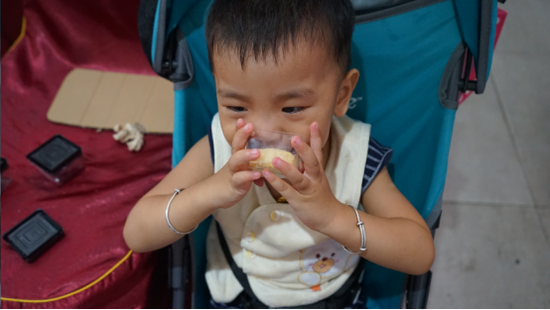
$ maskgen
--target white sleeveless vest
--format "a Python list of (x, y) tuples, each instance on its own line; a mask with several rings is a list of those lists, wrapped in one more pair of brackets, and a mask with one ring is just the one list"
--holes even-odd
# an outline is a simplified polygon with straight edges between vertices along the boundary
[[(271, 307), (289, 307), (312, 303), (330, 296), (342, 286), (356, 267), (359, 257), (345, 252), (340, 244), (324, 235), (307, 228), (298, 218), (290, 205), (277, 203), (265, 185), (261, 188), (253, 184), (247, 195), (238, 203), (230, 208), (217, 210), (213, 215), (221, 226), (229, 248), (235, 262), (248, 276), (251, 288), (259, 299), (265, 304)], [(331, 142), (331, 150), (325, 171), (331, 188), (336, 198), (341, 202), (356, 208), (360, 205), (361, 189), (368, 149), (370, 134), (370, 125), (355, 121), (348, 117), (333, 117), (330, 136)], [(218, 239), (213, 220), (207, 236), (207, 265), (206, 280), (213, 299), (217, 302), (231, 302), (244, 290), (233, 274), (225, 258)], [(212, 132), (214, 152), (214, 168), (215, 174), (226, 164), (231, 155), (231, 147), (224, 137), (217, 113), (212, 122)]]

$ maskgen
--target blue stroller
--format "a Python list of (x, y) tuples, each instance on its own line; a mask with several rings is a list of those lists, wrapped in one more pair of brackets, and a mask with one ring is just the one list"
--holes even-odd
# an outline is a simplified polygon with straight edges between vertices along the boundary
[[(356, 13), (356, 21), (352, 45), (352, 66), (362, 73), (351, 100), (348, 116), (372, 124), (372, 135), (380, 142), (393, 148), (394, 154), (388, 169), (395, 184), (425, 219), (433, 234), (438, 226), (441, 213), (441, 200), (446, 174), (448, 154), (459, 93), (472, 90), (478, 94), (483, 93), (491, 66), (496, 22), (497, 0), (352, 0)], [(139, 30), (145, 52), (155, 72), (173, 82), (175, 91), (175, 116), (173, 138), (173, 167), (177, 164), (191, 147), (208, 132), (211, 121), (217, 110), (214, 81), (211, 74), (204, 32), (204, 22), (211, 0), (141, 0), (139, 15)], [(191, 307), (202, 308), (208, 307), (208, 290), (205, 280), (205, 240), (209, 224), (207, 219), (192, 235), (187, 235), (171, 246), (170, 281), (173, 291), (173, 308)], [(410, 276), (367, 262), (365, 268), (364, 289), (367, 293), (366, 308), (396, 308), (403, 304), (408, 308), (426, 308), (431, 276), (431, 272), (418, 276)], [(472, 63), (477, 77), (475, 81), (469, 80)]]

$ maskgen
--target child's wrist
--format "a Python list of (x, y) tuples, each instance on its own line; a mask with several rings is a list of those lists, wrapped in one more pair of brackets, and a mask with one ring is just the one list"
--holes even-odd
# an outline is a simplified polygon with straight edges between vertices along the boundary
[(208, 193), (212, 200), (212, 212), (213, 212), (219, 209), (225, 209), (230, 207), (235, 204), (235, 192), (232, 187), (227, 175), (230, 175), (225, 167), (217, 173), (212, 176), (209, 180), (210, 182), (207, 187), (214, 190), (210, 190)]
[(335, 199), (335, 203), (332, 207), (332, 211), (329, 216), (330, 220), (319, 230), (319, 232), (328, 236), (332, 235), (335, 231), (339, 229), (341, 221), (341, 219), (346, 217), (346, 212), (349, 206), (342, 203)]

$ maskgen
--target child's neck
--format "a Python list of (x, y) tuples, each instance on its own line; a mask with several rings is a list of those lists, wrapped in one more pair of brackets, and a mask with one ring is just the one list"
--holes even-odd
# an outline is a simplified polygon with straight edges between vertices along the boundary
[[(330, 134), (328, 140), (322, 150), (323, 156), (323, 168), (326, 168), (327, 162), (328, 164), (328, 159), (330, 152), (331, 142), (330, 144), (331, 140)], [(275, 200), (279, 200), (278, 199), (283, 196), (273, 188), (268, 182), (264, 182), (272, 196)], [(284, 179), (282, 179), (286, 181), (288, 180)]]

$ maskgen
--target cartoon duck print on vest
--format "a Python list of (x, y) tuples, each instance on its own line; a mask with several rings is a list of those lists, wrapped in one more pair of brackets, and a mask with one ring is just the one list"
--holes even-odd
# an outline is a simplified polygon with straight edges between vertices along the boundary
[(320, 291), (320, 284), (325, 282), (340, 275), (348, 268), (355, 265), (359, 259), (359, 255), (352, 255), (343, 250), (342, 245), (331, 239), (329, 240), (307, 248), (302, 251), (300, 258), (301, 267), (303, 272), (298, 276), (300, 282), (310, 287), (315, 291)]

